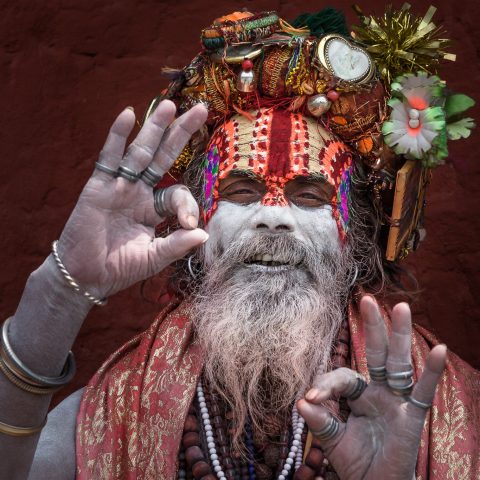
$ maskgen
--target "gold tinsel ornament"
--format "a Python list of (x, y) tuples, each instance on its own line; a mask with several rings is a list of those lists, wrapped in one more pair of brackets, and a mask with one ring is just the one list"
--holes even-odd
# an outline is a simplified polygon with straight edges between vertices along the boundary
[(431, 21), (436, 11), (436, 7), (430, 6), (424, 17), (417, 17), (410, 12), (410, 4), (406, 3), (398, 10), (394, 10), (392, 6), (388, 7), (386, 12), (382, 17), (366, 16), (356, 4), (353, 8), (360, 17), (361, 25), (352, 26), (354, 39), (363, 44), (374, 59), (382, 77), (388, 85), (397, 76), (408, 72), (425, 71), (431, 74), (436, 73), (436, 67), (442, 59), (455, 61), (455, 56), (443, 50), (450, 44), (448, 39), (438, 38), (443, 31)]

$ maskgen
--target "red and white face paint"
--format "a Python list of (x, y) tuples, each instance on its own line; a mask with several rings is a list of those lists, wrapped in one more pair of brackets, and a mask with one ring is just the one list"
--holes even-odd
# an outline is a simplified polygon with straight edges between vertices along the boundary
[(320, 174), (335, 188), (335, 194), (332, 200), (333, 211), (343, 238), (348, 220), (348, 196), (349, 186), (344, 184), (349, 181), (349, 174), (352, 163), (352, 152), (331, 133), (319, 125), (316, 120), (298, 113), (291, 113), (284, 110), (262, 109), (256, 112), (251, 112), (255, 118), (253, 122), (241, 115), (236, 115), (222, 125), (214, 132), (208, 148), (204, 165), (204, 203), (203, 207), (204, 219), (206, 224), (217, 207), (218, 199), (218, 183), (235, 170), (250, 171), (266, 183), (266, 192), (261, 201), (264, 206), (285, 206), (289, 204), (284, 191), (286, 183), (299, 176), (307, 176), (313, 174)]

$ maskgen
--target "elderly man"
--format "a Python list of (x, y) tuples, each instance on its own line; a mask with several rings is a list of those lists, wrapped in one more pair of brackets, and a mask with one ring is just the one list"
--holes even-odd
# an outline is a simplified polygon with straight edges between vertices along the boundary
[[(185, 183), (151, 191), (209, 119), (206, 107), (197, 105), (178, 116), (174, 102), (163, 100), (151, 113), (133, 142), (125, 148), (136, 119), (132, 108), (125, 109), (113, 123), (96, 167), (49, 258), (30, 276), (16, 314), (3, 325), (0, 365), (0, 418), (1, 478), (97, 479), (178, 478), (412, 479), (417, 471), (418, 478), (476, 478), (479, 472), (475, 427), (466, 423), (474, 417), (479, 376), (452, 354), (447, 371), (445, 345), (428, 349), (436, 340), (419, 329), (413, 331), (408, 304), (398, 303), (389, 314), (358, 286), (388, 288), (388, 273), (383, 270), (373, 211), (364, 191), (366, 178), (350, 147), (314, 118), (281, 107), (248, 109), (217, 122), (203, 154), (192, 160), (184, 175)], [(76, 392), (46, 417), (51, 394), (74, 375), (73, 357), (68, 352), (91, 306), (178, 261), (176, 297), (148, 330), (114, 353), (82, 392)], [(155, 236), (155, 226), (176, 215), (180, 227), (166, 236)], [(200, 202), (204, 228), (198, 228)]]

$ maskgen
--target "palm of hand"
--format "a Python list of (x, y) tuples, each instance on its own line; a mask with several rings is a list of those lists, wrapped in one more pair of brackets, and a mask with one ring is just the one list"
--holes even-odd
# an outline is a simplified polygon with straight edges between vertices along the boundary
[[(342, 480), (413, 480), (421, 434), (427, 410), (417, 405), (431, 404), (437, 384), (445, 366), (446, 348), (438, 345), (430, 353), (427, 359), (425, 369), (414, 388), (411, 396), (414, 400), (410, 401), (408, 395), (399, 395), (395, 388), (406, 387), (411, 379), (372, 381), (358, 398), (348, 400), (351, 412), (346, 422), (339, 424), (338, 432), (327, 438), (319, 437), (324, 453)], [(372, 297), (363, 297), (361, 304), (362, 317), (365, 323), (366, 353), (369, 367), (386, 367), (388, 373), (408, 372), (411, 364), (411, 317), (408, 305), (399, 303), (392, 311), (392, 333), (388, 342), (385, 324)], [(325, 400), (342, 396), (348, 398), (357, 385), (357, 375), (352, 370), (341, 368), (315, 378), (313, 387), (298, 404), (299, 411), (304, 417), (312, 433), (321, 432), (332, 422), (332, 417), (322, 404)]]
[[(163, 220), (154, 209), (153, 189), (142, 181), (133, 182), (121, 177), (116, 178), (102, 171), (96, 170), (85, 186), (60, 238), (59, 245), (60, 256), (70, 274), (84, 289), (95, 293), (98, 297), (108, 296), (156, 273), (173, 261), (183, 256), (192, 248), (204, 242), (207, 237), (204, 231), (195, 228), (198, 222), (198, 207), (188, 190), (181, 186), (169, 187), (165, 196), (169, 212), (178, 216), (179, 222), (183, 228), (164, 238), (155, 238), (155, 226)], [(170, 126), (168, 133), (164, 134), (174, 115), (171, 102), (162, 102), (147, 122), (124, 155), (126, 140), (135, 120), (132, 110), (124, 110), (113, 124), (100, 158), (101, 163), (115, 170), (121, 164), (140, 172), (148, 166), (159, 172), (166, 172), (191, 136), (201, 125), (205, 119), (204, 107), (197, 107), (181, 117)]]
[(153, 202), (152, 190), (143, 184), (128, 185), (126, 180), (116, 183), (107, 183), (103, 179), (91, 178), (87, 184), (66, 226), (61, 238), (65, 249), (69, 251), (63, 255), (70, 271), (85, 287), (101, 285), (103, 295), (109, 295), (126, 287), (130, 284), (153, 274), (153, 265), (145, 254), (151, 246), (155, 228), (144, 223), (150, 206)]

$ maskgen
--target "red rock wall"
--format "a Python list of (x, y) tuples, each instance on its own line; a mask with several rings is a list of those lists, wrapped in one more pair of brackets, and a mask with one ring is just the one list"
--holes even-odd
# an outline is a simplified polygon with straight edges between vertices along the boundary
[[(253, 10), (275, 9), (287, 20), (312, 9), (310, 1), (261, 0), (244, 2), (204, 0), (190, 1), (121, 0), (114, 2), (95, 0), (70, 1), (46, 0), (41, 2), (18, 0), (14, 2), (1, 2), (0, 31), (1, 64), (0, 87), (0, 138), (2, 167), (0, 171), (0, 213), (3, 229), (1, 237), (0, 313), (2, 319), (13, 313), (28, 275), (48, 255), (51, 241), (58, 237), (81, 189), (90, 173), (111, 121), (122, 108), (132, 104), (139, 115), (166, 84), (159, 74), (163, 65), (182, 66), (199, 51), (199, 31), (217, 16), (245, 6)], [(417, 275), (423, 291), (415, 307), (417, 321), (435, 330), (450, 348), (480, 368), (480, 306), (478, 294), (480, 287), (480, 204), (480, 162), (476, 159), (480, 145), (479, 129), (471, 139), (452, 145), (449, 163), (435, 172), (429, 193), (426, 220), (428, 235), (418, 252), (411, 255), (406, 263)], [(65, 393), (85, 383), (106, 356), (124, 341), (147, 326), (159, 308), (141, 299), (139, 287), (135, 286), (111, 299), (107, 307), (94, 309), (85, 324), (75, 346), (79, 370), (75, 383)], [(475, 0), (465, 0), (461, 3), (438, 0), (436, 21), (445, 25), (458, 57), (457, 63), (445, 66), (443, 76), (452, 88), (479, 98), (480, 4)], [(382, 12), (385, 4), (377, 0), (364, 2), (363, 10)], [(350, 22), (355, 20), (348, 0), (341, 0), (334, 5), (347, 12)], [(425, 13), (430, 1), (415, 1), (415, 11)], [(472, 113), (479, 119), (478, 108)]]

